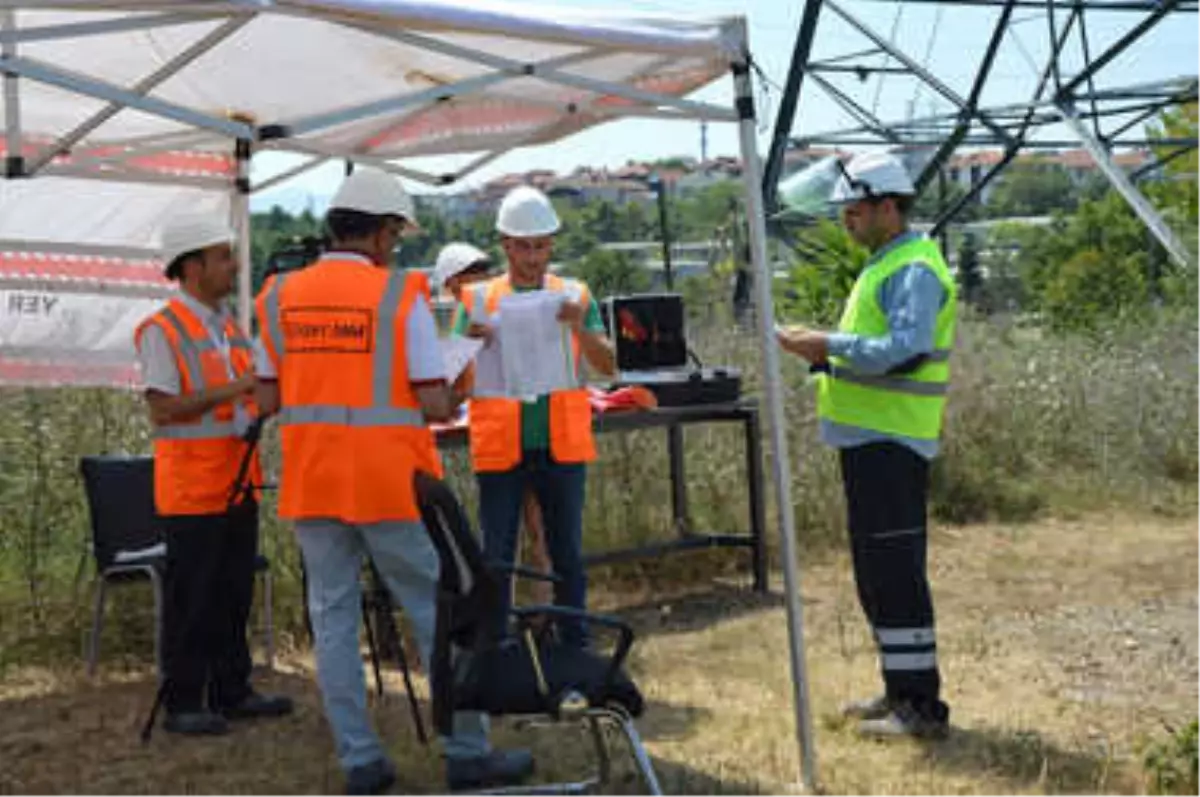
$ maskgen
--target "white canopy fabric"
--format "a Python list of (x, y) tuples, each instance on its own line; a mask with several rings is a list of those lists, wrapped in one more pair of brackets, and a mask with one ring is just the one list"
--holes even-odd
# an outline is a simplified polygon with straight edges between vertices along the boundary
[[(0, 102), (5, 181), (0, 181), (0, 384), (133, 384), (132, 329), (171, 290), (159, 274), (156, 231), (178, 208), (227, 210), (240, 233), (239, 314), (247, 328), (250, 308), (249, 194), (332, 158), (369, 163), (430, 184), (450, 184), (516, 147), (551, 142), (601, 122), (628, 117), (725, 121), (739, 124), (750, 248), (754, 271), (785, 580), (797, 732), (804, 786), (815, 789), (787, 445), (772, 304), (745, 18), (699, 20), (591, 12), (492, 0), (28, 0), (0, 0)], [(253, 187), (249, 161), (265, 148), (310, 155), (309, 163)], [(691, 92), (732, 70), (736, 103), (728, 108), (685, 99)], [(405, 158), (458, 153), (470, 159), (453, 174), (430, 175), (402, 164)]]
[[(17, 179), (0, 182), (0, 384), (27, 383), (32, 373), (52, 378), (54, 384), (129, 384), (132, 344), (135, 313), (146, 308), (131, 297), (170, 290), (147, 264), (156, 257), (157, 232), (166, 218), (181, 209), (228, 208), (239, 225), (247, 224), (245, 194), (236, 190), (235, 140), (242, 139), (250, 152), (275, 149), (311, 155), (294, 173), (334, 158), (369, 162), (431, 185), (453, 182), (515, 147), (549, 142), (604, 121), (630, 116), (735, 120), (732, 109), (685, 101), (682, 96), (726, 73), (742, 49), (742, 24), (736, 19), (697, 20), (598, 13), (482, 0), (431, 2), (364, 0), (228, 2), (45, 1), (0, 4), (0, 54), (9, 72), (0, 101), (6, 124), (0, 150)], [(77, 297), (102, 284), (105, 296), (130, 295), (119, 331), (100, 342), (84, 333), (96, 323), (88, 302), (42, 302), (50, 316), (18, 311), (36, 306), (28, 294), (69, 293)], [(467, 152), (467, 163), (453, 175), (432, 175), (403, 166), (401, 158)], [(124, 278), (138, 262), (143, 266), (136, 290)], [(103, 257), (108, 271), (98, 270), (96, 261), (62, 258)], [(94, 368), (98, 355), (112, 360), (113, 368)], [(29, 368), (38, 357), (55, 368)], [(247, 310), (248, 270), (241, 303)]]

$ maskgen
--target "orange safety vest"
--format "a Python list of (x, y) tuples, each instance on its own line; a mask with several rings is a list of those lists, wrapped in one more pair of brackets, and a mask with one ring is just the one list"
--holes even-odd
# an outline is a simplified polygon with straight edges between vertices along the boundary
[[(246, 395), (236, 401), (227, 402), (192, 420), (156, 426), (154, 430), (154, 488), (156, 510), (161, 515), (209, 515), (225, 513), (238, 486), (234, 484), (247, 449), (235, 425), (235, 403), (241, 403), (250, 418), (257, 414), (253, 401)], [(161, 329), (173, 352), (180, 377), (181, 395), (185, 396), (219, 388), (253, 371), (252, 346), (231, 318), (225, 321), (225, 332), (234, 379), (230, 377), (225, 358), (196, 314), (178, 299), (172, 299), (166, 306), (142, 322), (134, 332), (135, 345), (140, 347), (143, 333), (153, 324)], [(251, 485), (262, 485), (259, 458), (255, 451), (246, 477)]]
[[(492, 397), (473, 397), (469, 404), (469, 438), (474, 470), (478, 472), (504, 472), (514, 468), (522, 461), (521, 402), (513, 399)], [(557, 463), (587, 463), (597, 458), (592, 423), (592, 413), (587, 390), (583, 386), (551, 393), (549, 401), (550, 441), (550, 454)], [(496, 313), (501, 299), (513, 292), (509, 276), (503, 275), (492, 280), (472, 285), (463, 295), (464, 308), (469, 315), (480, 302), (488, 316)], [(545, 290), (562, 293), (575, 293), (574, 300), (586, 304), (590, 302), (588, 290), (582, 282), (546, 275), (543, 286)], [(581, 350), (577, 334), (571, 338), (577, 369)]]
[(266, 284), (255, 305), (264, 346), (276, 366), (279, 381), (282, 464), (278, 510), (280, 517), (298, 519), (330, 518), (352, 523), (418, 520), (420, 516), (412, 482), (418, 469), (441, 477), (441, 467), (433, 438), (407, 373), (406, 320), (417, 301), (429, 302), (429, 288), (423, 275), (378, 267), (367, 262), (330, 256), (302, 270), (275, 277)]

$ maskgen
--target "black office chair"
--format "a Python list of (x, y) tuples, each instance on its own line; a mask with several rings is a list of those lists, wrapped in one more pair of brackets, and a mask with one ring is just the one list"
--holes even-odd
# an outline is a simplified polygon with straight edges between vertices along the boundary
[[(92, 531), (91, 549), (96, 565), (95, 594), (92, 625), (86, 654), (88, 675), (94, 675), (98, 662), (107, 585), (133, 582), (149, 579), (153, 587), (155, 626), (155, 657), (160, 674), (162, 669), (163, 578), (166, 566), (166, 544), (154, 510), (153, 457), (115, 455), (111, 456), (90, 456), (81, 458), (81, 471), (90, 512)], [(263, 579), (263, 599), (264, 639), (267, 667), (272, 668), (274, 659), (271, 573), (268, 559), (261, 555), (256, 557), (255, 569)]]
[[(589, 729), (598, 760), (598, 774), (582, 782), (517, 787), (508, 793), (580, 793), (608, 784), (611, 772), (603, 726), (614, 727), (625, 739), (649, 794), (662, 794), (657, 778), (633, 721), (643, 710), (643, 697), (621, 667), (633, 643), (633, 629), (618, 619), (558, 606), (530, 606), (510, 609), (512, 634), (499, 634), (494, 626), (493, 613), (502, 592), (505, 573), (486, 561), (461, 506), (445, 483), (427, 474), (417, 473), (415, 484), (423, 522), (438, 552), (440, 564), (435, 645), (430, 669), (435, 727), (443, 734), (450, 733), (455, 711), (482, 711), (494, 716), (515, 716), (538, 723), (584, 723)], [(561, 645), (553, 628), (558, 619), (581, 618), (594, 627), (616, 632), (619, 641), (610, 656)], [(511, 571), (526, 577), (548, 577), (516, 566)]]

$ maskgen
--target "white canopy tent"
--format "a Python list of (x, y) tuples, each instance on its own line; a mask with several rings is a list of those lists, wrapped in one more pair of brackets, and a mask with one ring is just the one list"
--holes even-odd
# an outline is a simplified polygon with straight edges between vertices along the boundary
[[(247, 328), (250, 308), (249, 195), (335, 158), (370, 164), (430, 185), (451, 184), (515, 148), (551, 142), (602, 122), (629, 117), (738, 123), (770, 423), (786, 587), (797, 732), (805, 787), (815, 789), (785, 422), (773, 317), (745, 19), (700, 20), (612, 14), (484, 0), (158, 0), (0, 0), (0, 61), (3, 67), (5, 181), (0, 181), (0, 384), (130, 384), (132, 326), (172, 289), (161, 278), (155, 240), (162, 221), (181, 208), (227, 210), (242, 235), (239, 311)], [(253, 154), (272, 150), (302, 154), (308, 162), (254, 186), (249, 178)], [(734, 108), (685, 99), (695, 90), (731, 72), (736, 86)], [(466, 162), (452, 174), (431, 174), (404, 164), (407, 158), (462, 153)]]

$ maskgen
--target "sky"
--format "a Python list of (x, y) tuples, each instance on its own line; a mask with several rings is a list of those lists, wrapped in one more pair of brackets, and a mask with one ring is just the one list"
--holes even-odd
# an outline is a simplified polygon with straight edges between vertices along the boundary
[[(887, 37), (961, 95), (967, 94), (999, 11), (995, 9), (880, 0), (838, 0), (841, 6)], [(629, 120), (604, 124), (550, 145), (514, 150), (450, 189), (458, 192), (506, 173), (545, 167), (565, 174), (580, 165), (616, 167), (629, 161), (702, 154), (700, 123)], [(682, 17), (748, 16), (751, 50), (769, 82), (765, 94), (758, 80), (759, 151), (766, 153), (805, 2), (798, 0), (557, 0), (557, 4), (596, 10), (617, 6), (624, 12), (662, 13)], [(1173, 14), (1101, 73), (1103, 80), (1097, 87), (1127, 85), (1197, 74), (1198, 34), (1196, 14)], [(1043, 10), (1016, 11), (1015, 34), (1004, 41), (982, 100), (984, 107), (1028, 100), (1034, 91), (1037, 72), (1048, 51), (1049, 27)], [(953, 107), (909, 78), (890, 76), (861, 83), (849, 76), (837, 84), (885, 122), (945, 111)], [(340, 164), (329, 164), (254, 197), (256, 211), (278, 204), (294, 212), (308, 207), (320, 213), (343, 173)], [(853, 123), (845, 113), (810, 82), (803, 91), (792, 135), (841, 130)], [(872, 45), (825, 7), (812, 54), (817, 58), (865, 50)], [(1087, 26), (1093, 57), (1142, 18), (1140, 13), (1088, 13)], [(738, 154), (737, 125), (713, 123), (707, 126), (708, 156)], [(729, 105), (733, 93), (732, 80), (724, 78), (698, 91), (694, 98)], [(256, 156), (256, 179), (284, 169), (296, 161), (277, 155)], [(461, 163), (461, 158), (412, 160), (411, 164), (438, 173)], [(1081, 62), (1074, 36), (1064, 58), (1067, 71)], [(1046, 131), (1057, 138), (1070, 138), (1064, 129)], [(413, 191), (430, 192), (427, 186), (409, 185)]]

